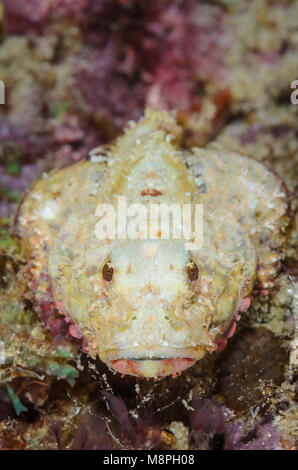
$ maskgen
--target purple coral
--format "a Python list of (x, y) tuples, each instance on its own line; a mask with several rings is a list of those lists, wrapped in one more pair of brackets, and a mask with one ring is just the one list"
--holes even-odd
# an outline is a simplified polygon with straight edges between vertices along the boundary
[(133, 417), (129, 412), (123, 400), (107, 392), (101, 392), (107, 401), (112, 414), (116, 419), (120, 426), (123, 443), (124, 442), (128, 448), (137, 449), (151, 449), (159, 446), (161, 439), (161, 429), (157, 425), (152, 423), (150, 419), (145, 420), (138, 416)]
[(191, 404), (192, 410), (189, 415), (189, 419), (191, 432), (191, 437), (193, 440), (197, 449), (204, 450), (212, 449), (214, 450), (227, 449), (232, 450), (233, 446), (229, 434), (226, 430), (224, 414), (219, 404), (210, 399), (201, 399), (199, 396), (195, 395), (192, 400)]

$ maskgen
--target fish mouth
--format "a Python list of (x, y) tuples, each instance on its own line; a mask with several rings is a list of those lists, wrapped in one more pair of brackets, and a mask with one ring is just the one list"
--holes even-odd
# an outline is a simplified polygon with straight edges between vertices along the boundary
[(139, 377), (164, 377), (170, 375), (175, 376), (191, 366), (196, 362), (198, 358), (197, 353), (195, 356), (193, 348), (182, 349), (180, 348), (161, 348), (155, 349), (149, 348), (146, 353), (146, 348), (142, 348), (142, 352), (139, 347), (130, 349), (111, 352), (109, 362), (112, 368), (123, 375), (133, 375)]

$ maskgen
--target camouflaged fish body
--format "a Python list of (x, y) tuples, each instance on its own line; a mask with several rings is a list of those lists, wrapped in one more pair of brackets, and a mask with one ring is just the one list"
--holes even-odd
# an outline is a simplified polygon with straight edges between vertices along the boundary
[[(82, 347), (92, 358), (97, 356), (111, 367), (121, 373), (149, 377), (176, 374), (193, 364), (208, 352), (222, 349), (234, 331), (240, 313), (248, 309), (253, 285), (264, 293), (270, 290), (281, 259), (287, 208), (286, 192), (280, 179), (259, 162), (241, 155), (214, 150), (195, 149), (190, 153), (179, 148), (179, 128), (172, 114), (148, 110), (141, 121), (132, 124), (107, 152), (98, 152), (97, 156), (62, 170), (51, 172), (33, 186), (22, 204), (18, 220), (18, 229), (28, 260), (28, 271), (37, 306), (52, 305), (68, 322), (70, 335), (82, 339)], [(117, 196), (126, 196), (127, 204), (204, 204), (204, 237), (202, 247), (195, 251), (186, 251), (183, 240), (143, 239), (99, 240), (95, 233), (96, 209), (100, 203), (112, 204), (117, 209)]]

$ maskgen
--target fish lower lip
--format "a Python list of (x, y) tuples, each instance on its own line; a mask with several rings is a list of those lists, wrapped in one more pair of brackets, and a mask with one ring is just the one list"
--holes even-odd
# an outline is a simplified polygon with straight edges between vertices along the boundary
[(194, 364), (195, 360), (196, 359), (184, 357), (173, 357), (169, 358), (143, 358), (133, 359), (121, 358), (111, 361), (111, 365), (115, 370), (123, 375), (132, 375), (142, 377), (162, 377), (170, 375), (176, 375)]

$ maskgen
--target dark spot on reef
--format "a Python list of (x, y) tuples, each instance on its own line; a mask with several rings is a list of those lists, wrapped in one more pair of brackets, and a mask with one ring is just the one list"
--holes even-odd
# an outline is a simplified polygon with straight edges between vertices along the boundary
[(210, 437), (209, 444), (209, 448), (212, 450), (223, 450), (225, 446), (225, 434), (223, 433), (215, 433), (211, 439)]
[(249, 328), (245, 328), (229, 342), (227, 349), (219, 356), (216, 364), (218, 376), (217, 391), (224, 399), (225, 404), (232, 409), (242, 412), (249, 411), (250, 407), (258, 405), (262, 408), (266, 406), (266, 396), (261, 392), (264, 385), (272, 383), (276, 385), (280, 385), (284, 377), (284, 368), (287, 361), (288, 353), (286, 349), (282, 347), (280, 339), (267, 329), (260, 327), (255, 329)]

